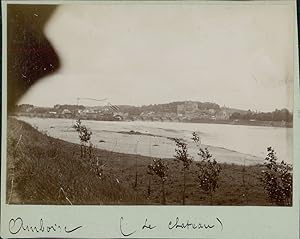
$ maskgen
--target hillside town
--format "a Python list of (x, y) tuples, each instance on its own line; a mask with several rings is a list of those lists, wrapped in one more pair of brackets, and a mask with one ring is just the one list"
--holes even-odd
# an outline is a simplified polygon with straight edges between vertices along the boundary
[(19, 115), (32, 117), (67, 118), (76, 118), (98, 120), (130, 120), (165, 121), (179, 121), (200, 119), (219, 120), (228, 120), (232, 110), (218, 107), (212, 108), (199, 108), (197, 102), (190, 101), (186, 101), (177, 105), (177, 108), (175, 112), (170, 112), (154, 110), (145, 110), (140, 113), (132, 112), (129, 105), (127, 107), (108, 104), (103, 106), (94, 106), (72, 105), (54, 105), (54, 107), (39, 107), (27, 104), (23, 104), (16, 107), (15, 115)]
[(113, 105), (109, 103), (101, 106), (93, 106), (57, 104), (52, 107), (40, 107), (28, 104), (17, 105), (13, 115), (20, 116), (50, 118), (63, 118), (92, 120), (109, 121), (160, 121), (183, 122), (231, 123), (258, 124), (257, 122), (264, 122), (264, 125), (289, 126), (292, 121), (292, 115), (287, 109), (277, 110), (270, 112), (256, 112), (249, 110), (243, 110), (230, 108), (225, 106), (221, 107), (217, 104), (208, 102), (182, 101), (184, 102), (175, 102), (164, 104), (151, 105), (143, 106)]

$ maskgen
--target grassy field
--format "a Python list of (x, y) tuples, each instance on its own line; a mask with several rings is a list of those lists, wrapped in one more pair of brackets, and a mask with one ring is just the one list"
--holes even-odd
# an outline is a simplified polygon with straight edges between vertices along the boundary
[[(93, 150), (93, 160), (86, 158), (80, 158), (80, 145), (67, 142), (50, 137), (38, 131), (28, 124), (9, 117), (8, 124), (7, 157), (7, 202), (13, 204), (88, 204), (97, 205), (106, 204), (129, 205), (156, 205), (161, 203), (161, 188), (160, 179), (156, 176), (147, 175), (147, 166), (151, 163), (153, 158), (143, 156), (118, 153), (97, 149)], [(262, 166), (246, 166), (243, 174), (243, 166), (225, 164), (221, 164), (222, 170), (220, 177), (219, 186), (213, 197), (213, 205), (270, 205), (260, 179)], [(182, 205), (183, 176), (181, 164), (172, 159), (166, 159), (169, 168), (167, 180), (165, 184), (167, 205)], [(193, 162), (187, 177), (186, 200), (186, 205), (210, 205), (209, 195), (200, 190), (197, 184), (197, 168)], [(93, 168), (94, 161), (97, 157), (102, 164), (104, 164), (102, 177), (100, 178)], [(149, 180), (151, 180), (151, 190), (149, 196)], [(136, 170), (137, 172), (137, 184), (135, 188)]]

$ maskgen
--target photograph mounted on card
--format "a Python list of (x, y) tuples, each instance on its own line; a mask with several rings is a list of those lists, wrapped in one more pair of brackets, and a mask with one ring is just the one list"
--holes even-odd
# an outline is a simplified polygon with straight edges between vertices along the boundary
[[(89, 237), (200, 238), (252, 238), (265, 238), (270, 227), (274, 239), (286, 235), (285, 230), (278, 232), (279, 228), (291, 228), (290, 238), (297, 238), (299, 197), (297, 149), (299, 120), (295, 115), (299, 106), (296, 15), (295, 1), (240, 2), (140, 1), (68, 1), (64, 2), (4, 1), (3, 5), (3, 59), (7, 59), (3, 68), (2, 169), (1, 226), (4, 237)], [(253, 227), (245, 226), (251, 222)]]

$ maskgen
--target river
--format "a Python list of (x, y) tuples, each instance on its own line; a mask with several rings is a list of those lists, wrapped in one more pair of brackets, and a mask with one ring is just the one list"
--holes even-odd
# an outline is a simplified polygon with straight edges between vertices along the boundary
[[(292, 163), (292, 142), (293, 128), (287, 128), (256, 126), (235, 125), (223, 124), (189, 123), (177, 122), (158, 122), (136, 121), (129, 122), (119, 121), (100, 121), (84, 120), (82, 123), (88, 127), (93, 132), (92, 139), (92, 143), (98, 148), (118, 152), (165, 158), (172, 158), (174, 155), (175, 142), (169, 138), (183, 138), (189, 145), (190, 154), (197, 160), (197, 150), (191, 139), (193, 131), (198, 133), (201, 139), (201, 144), (211, 146), (212, 153), (216, 152), (217, 160), (223, 162), (240, 164), (244, 163), (246, 164), (263, 163), (266, 154), (266, 148), (272, 146), (275, 150), (280, 161), (284, 160), (289, 163)], [(79, 139), (77, 133), (71, 126), (75, 123), (74, 119), (35, 118), (19, 117), (17, 118), (32, 125), (41, 131), (47, 132), (48, 135), (74, 143), (79, 143)], [(235, 153), (240, 153), (240, 157), (230, 157)], [(138, 132), (139, 133), (129, 134), (130, 131)], [(225, 153), (230, 151), (232, 154)]]

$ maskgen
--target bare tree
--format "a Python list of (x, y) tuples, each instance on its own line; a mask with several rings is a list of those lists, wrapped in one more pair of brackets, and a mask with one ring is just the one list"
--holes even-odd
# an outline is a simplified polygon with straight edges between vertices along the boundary
[(88, 130), (86, 126), (82, 124), (80, 119), (79, 118), (73, 126), (73, 128), (78, 132), (79, 140), (80, 138), (81, 152), (81, 158), (84, 157), (85, 159), (87, 150), (88, 150), (89, 156), (91, 159), (92, 155), (92, 147), (91, 138), (92, 132)]
[(149, 170), (150, 171), (151, 171), (161, 179), (162, 191), (162, 204), (165, 205), (166, 203), (165, 185), (165, 180), (166, 182), (167, 176), (168, 166), (164, 163), (162, 159), (153, 159), (153, 163), (148, 166)]
[(153, 167), (153, 166), (151, 163), (149, 166), (148, 164), (147, 174), (149, 175), (148, 180), (148, 187), (147, 191), (148, 195), (148, 199), (151, 195), (151, 179), (154, 174)]
[(183, 166), (183, 185), (182, 198), (182, 202), (184, 206), (185, 204), (185, 200), (186, 182), (186, 174), (193, 160), (191, 156), (188, 154), (188, 150), (187, 145), (182, 139), (175, 138), (174, 140), (176, 144), (175, 152), (176, 154), (174, 155), (175, 159), (182, 162)]

